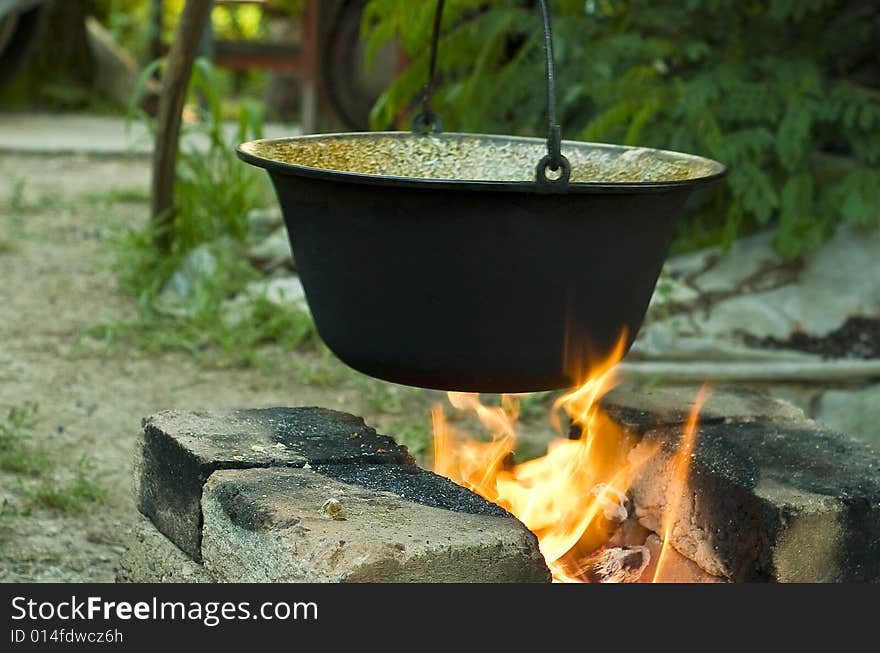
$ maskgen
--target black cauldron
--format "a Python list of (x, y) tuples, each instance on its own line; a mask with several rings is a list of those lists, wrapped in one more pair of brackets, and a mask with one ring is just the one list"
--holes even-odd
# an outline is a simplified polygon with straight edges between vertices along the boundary
[(460, 391), (521, 392), (561, 388), (581, 382), (594, 363), (608, 357), (622, 336), (628, 349), (639, 330), (674, 233), (675, 222), (692, 190), (722, 177), (725, 166), (702, 157), (653, 149), (563, 141), (560, 146), (571, 167), (567, 184), (536, 181), (533, 164), (542, 156), (546, 142), (540, 139), (466, 134), (423, 134), (380, 132), (307, 136), (245, 143), (237, 151), (242, 160), (268, 170), (276, 189), (307, 298), (319, 333), (331, 350), (350, 366), (372, 376), (407, 385)]

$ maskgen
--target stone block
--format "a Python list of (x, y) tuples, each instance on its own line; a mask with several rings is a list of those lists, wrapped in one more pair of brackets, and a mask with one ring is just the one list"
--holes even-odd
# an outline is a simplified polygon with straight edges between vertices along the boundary
[[(698, 388), (693, 386), (668, 386), (652, 388), (625, 383), (610, 392), (600, 401), (602, 406), (614, 420), (638, 433), (643, 433), (648, 429), (685, 423), (698, 393)], [(796, 422), (805, 420), (804, 412), (796, 406), (751, 389), (740, 387), (713, 388), (701, 410), (700, 417), (702, 424), (726, 422)]]
[[(880, 456), (863, 443), (827, 429), (810, 420), (710, 421), (700, 424), (686, 485), (672, 523), (671, 544), (708, 573), (735, 581), (833, 582), (880, 581)], [(643, 446), (660, 445), (659, 453), (650, 459), (629, 489), (641, 524), (656, 533), (663, 533), (663, 518), (671, 495), (668, 486), (682, 430), (680, 426), (644, 427)]]
[(272, 408), (259, 410), (187, 411), (164, 411), (145, 420), (142, 436), (137, 447), (135, 466), (135, 491), (138, 509), (154, 523), (159, 530), (195, 560), (199, 560), (202, 518), (200, 504), (203, 484), (216, 470), (261, 467), (302, 467), (307, 464), (334, 463), (374, 463), (415, 465), (406, 448), (396, 444), (392, 438), (378, 434), (357, 417), (321, 408)]
[(118, 562), (116, 581), (122, 583), (203, 583), (212, 582), (203, 566), (193, 560), (166, 537), (147, 519), (141, 517), (125, 536), (125, 550)]
[(321, 465), (303, 469), (265, 468), (217, 471), (209, 477), (202, 497), (203, 527), (202, 553), (205, 567), (217, 581), (258, 582), (548, 582), (550, 577), (534, 535), (508, 513), (444, 478), (410, 465)]

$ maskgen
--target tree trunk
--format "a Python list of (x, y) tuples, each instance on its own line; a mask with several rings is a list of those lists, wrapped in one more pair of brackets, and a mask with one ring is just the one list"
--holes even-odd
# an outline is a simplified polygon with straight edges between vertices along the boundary
[(174, 217), (174, 188), (176, 164), (181, 124), (181, 116), (194, 61), (204, 27), (210, 15), (213, 0), (187, 0), (168, 57), (162, 83), (162, 91), (159, 104), (152, 173), (152, 190), (151, 213), (156, 245), (161, 251), (169, 251), (171, 244), (170, 228)]

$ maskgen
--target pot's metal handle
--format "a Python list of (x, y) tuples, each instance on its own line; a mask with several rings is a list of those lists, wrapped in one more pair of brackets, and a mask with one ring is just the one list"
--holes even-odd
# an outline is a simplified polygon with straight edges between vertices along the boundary
[[(555, 71), (551, 24), (548, 6), (548, 0), (538, 0), (541, 8), (544, 29), (547, 89), (548, 130), (547, 145), (548, 153), (539, 162), (536, 169), (536, 178), (539, 183), (544, 184), (567, 185), (570, 177), (571, 167), (569, 160), (561, 153), (561, 128), (557, 120), (556, 110)], [(559, 176), (552, 179), (547, 177), (547, 169), (554, 172), (559, 171)]]
[(442, 122), (438, 115), (432, 110), (431, 102), (435, 88), (436, 64), (442, 18), (445, 0), (437, 0), (434, 21), (430, 54), (428, 79), (423, 90), (420, 113), (415, 116), (412, 123), (412, 131), (417, 134), (438, 133), (442, 132)]
[[(571, 168), (570, 162), (561, 152), (561, 130), (556, 113), (555, 72), (551, 24), (548, 4), (548, 0), (539, 0), (543, 23), (546, 66), (548, 123), (547, 153), (536, 165), (536, 180), (540, 185), (563, 187), (567, 185), (570, 178)], [(433, 110), (431, 102), (435, 88), (437, 54), (445, 0), (437, 0), (434, 20), (429, 65), (429, 76), (423, 91), (420, 113), (413, 119), (412, 132), (420, 134), (441, 133), (443, 123)], [(548, 177), (548, 171), (558, 172), (558, 177)]]

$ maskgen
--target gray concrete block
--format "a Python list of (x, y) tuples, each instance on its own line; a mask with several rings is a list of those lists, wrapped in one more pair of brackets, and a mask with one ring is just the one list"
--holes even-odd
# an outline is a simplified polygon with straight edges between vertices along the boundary
[[(602, 406), (610, 416), (626, 427), (642, 434), (646, 429), (685, 423), (698, 393), (698, 388), (690, 386), (667, 386), (651, 388), (624, 383), (610, 392), (601, 401)], [(701, 410), (701, 420), (702, 424), (725, 422), (799, 422), (805, 419), (804, 412), (798, 407), (754, 390), (740, 387), (714, 388)]]
[(273, 408), (264, 410), (184, 411), (164, 411), (146, 419), (136, 455), (135, 466), (136, 497), (138, 509), (154, 523), (158, 529), (195, 560), (200, 560), (201, 516), (200, 501), (204, 482), (216, 470), (261, 467), (301, 467), (307, 464), (334, 463), (373, 463), (415, 465), (414, 461), (405, 448), (365, 425), (362, 419), (346, 414), (321, 408)]
[(203, 525), (202, 555), (206, 569), (219, 581), (258, 582), (548, 582), (550, 577), (533, 534), (506, 512), (442, 477), (413, 467), (381, 465), (328, 466), (303, 469), (275, 469), (223, 470), (211, 474), (202, 497)]
[(212, 582), (203, 566), (193, 560), (166, 537), (147, 519), (141, 517), (125, 536), (125, 550), (119, 560), (116, 575), (116, 581), (122, 583), (203, 583)]
[[(804, 419), (798, 421), (706, 422), (699, 427), (686, 487), (673, 522), (671, 544), (708, 573), (736, 581), (782, 581), (801, 582), (880, 581), (880, 456), (863, 443)], [(659, 453), (648, 461), (630, 489), (640, 522), (652, 531), (662, 533), (674, 457), (682, 431), (681, 427), (645, 427), (642, 446), (660, 443)]]

